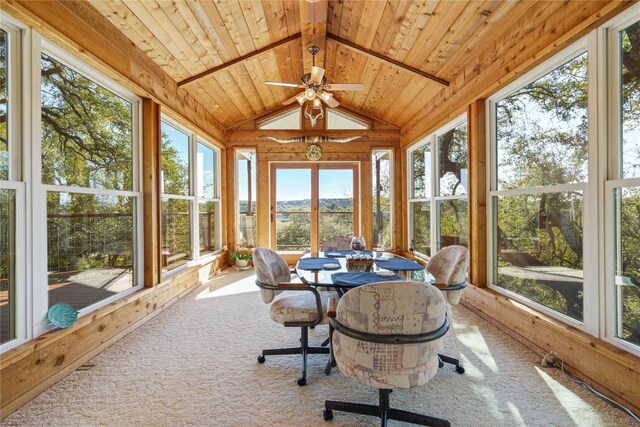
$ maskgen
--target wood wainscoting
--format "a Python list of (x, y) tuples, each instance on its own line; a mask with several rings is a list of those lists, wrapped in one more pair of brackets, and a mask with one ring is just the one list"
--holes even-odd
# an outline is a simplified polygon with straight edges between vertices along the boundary
[(488, 288), (469, 285), (462, 294), (462, 304), (535, 352), (542, 358), (551, 351), (564, 361), (565, 371), (589, 384), (595, 389), (627, 407), (636, 414), (640, 413), (640, 395), (638, 387), (640, 383), (640, 358), (571, 326), (567, 325)]
[(211, 275), (226, 267), (228, 258), (226, 252), (217, 255), (211, 260), (199, 266), (195, 266), (172, 276), (156, 286), (146, 288), (127, 296), (78, 319), (75, 325), (67, 329), (59, 329), (46, 333), (3, 354), (0, 363), (0, 419), (4, 418), (117, 341), (148, 321), (186, 295)]

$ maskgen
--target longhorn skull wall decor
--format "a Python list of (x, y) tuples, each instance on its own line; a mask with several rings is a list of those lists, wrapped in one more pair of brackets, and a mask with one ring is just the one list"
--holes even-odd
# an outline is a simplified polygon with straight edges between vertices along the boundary
[(342, 143), (347, 143), (355, 140), (360, 138), (364, 138), (368, 139), (368, 136), (364, 135), (359, 135), (341, 138), (328, 137), (320, 136), (307, 136), (295, 137), (284, 139), (279, 138), (267, 135), (262, 135), (258, 137), (261, 139), (268, 139), (276, 142), (285, 144), (292, 143), (302, 142), (307, 143), (321, 143), (325, 142)]

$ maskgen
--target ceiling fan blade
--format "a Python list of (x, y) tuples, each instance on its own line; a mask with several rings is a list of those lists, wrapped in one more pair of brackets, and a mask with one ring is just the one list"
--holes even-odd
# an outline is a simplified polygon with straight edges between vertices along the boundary
[(303, 86), (299, 84), (291, 83), (280, 82), (270, 81), (266, 81), (262, 83), (269, 85), (278, 86), (297, 88), (301, 88), (305, 86)]
[(323, 77), (325, 73), (325, 69), (322, 68), (317, 66), (312, 66), (309, 80), (319, 85), (322, 81)]
[(287, 105), (292, 103), (296, 101), (298, 101), (298, 97), (301, 95), (299, 94), (296, 95), (288, 99), (281, 104), (283, 105)]
[(325, 101), (328, 106), (332, 108), (337, 108), (340, 104), (336, 99), (332, 97), (330, 98), (329, 98)]
[(364, 84), (360, 83), (355, 83), (351, 84), (327, 84), (325, 87), (326, 90), (335, 91), (362, 91), (366, 90)]

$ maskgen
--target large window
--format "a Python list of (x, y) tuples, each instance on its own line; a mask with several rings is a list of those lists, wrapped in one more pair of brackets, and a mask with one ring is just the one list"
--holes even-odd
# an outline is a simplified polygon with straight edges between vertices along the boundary
[(579, 321), (583, 321), (583, 251), (584, 203), (588, 170), (588, 57), (584, 47), (577, 46), (560, 56), (545, 69), (534, 74), (539, 76), (528, 83), (519, 85), (507, 95), (492, 100), (494, 143), (494, 179), (491, 192), (494, 211), (495, 242), (493, 258), (494, 284), (500, 287)]
[[(4, 351), (49, 329), (46, 319), (47, 307), (57, 303), (67, 303), (83, 314), (141, 286), (141, 222), (142, 195), (140, 189), (138, 161), (140, 102), (137, 97), (10, 17), (2, 15), (0, 21), (0, 350)], [(20, 114), (28, 104), (32, 114)]]
[(219, 184), (219, 152), (191, 131), (164, 117), (161, 128), (161, 181), (161, 191), (162, 195), (161, 212), (162, 265), (163, 271), (173, 270), (201, 256), (212, 253), (219, 249), (220, 209)]
[(80, 310), (136, 286), (139, 266), (136, 247), (140, 201), (135, 149), (137, 138), (136, 129), (138, 101), (105, 86), (69, 65), (73, 60), (53, 47), (41, 54), (41, 116), (40, 173), (45, 205), (46, 209), (46, 252), (49, 304), (66, 303)]
[(16, 242), (18, 235), (16, 194), (20, 190), (19, 183), (15, 182), (17, 171), (10, 171), (10, 146), (13, 145), (10, 136), (15, 130), (11, 128), (15, 121), (11, 119), (15, 112), (10, 101), (15, 95), (14, 79), (12, 75), (11, 66), (15, 60), (12, 43), (18, 33), (9, 28), (0, 26), (0, 345), (14, 340), (17, 336), (16, 325), (17, 321), (16, 300), (17, 285)]
[(238, 150), (236, 153), (236, 210), (237, 214), (236, 219), (236, 244), (240, 247), (255, 247), (257, 242), (256, 229), (256, 198), (257, 194), (256, 187), (256, 156), (255, 151), (249, 150)]
[(611, 113), (611, 156), (613, 166), (607, 182), (607, 191), (610, 202), (609, 207), (613, 213), (609, 218), (607, 226), (613, 228), (613, 237), (610, 241), (614, 248), (608, 253), (613, 255), (613, 271), (608, 271), (608, 285), (607, 294), (612, 302), (609, 308), (612, 320), (607, 332), (612, 336), (620, 339), (629, 344), (640, 346), (640, 21), (636, 20), (623, 22), (609, 32), (609, 43), (611, 55), (610, 72), (612, 77), (609, 88), (615, 100)]
[(410, 246), (418, 255), (430, 256), (443, 247), (453, 245), (468, 245), (467, 185), (468, 167), (467, 142), (467, 125), (465, 117), (461, 117), (440, 130), (424, 139), (408, 152), (409, 172), (409, 210)]
[(377, 150), (372, 153), (372, 199), (373, 221), (373, 248), (377, 250), (388, 250), (392, 248), (392, 185), (392, 161), (393, 159), (391, 150)]

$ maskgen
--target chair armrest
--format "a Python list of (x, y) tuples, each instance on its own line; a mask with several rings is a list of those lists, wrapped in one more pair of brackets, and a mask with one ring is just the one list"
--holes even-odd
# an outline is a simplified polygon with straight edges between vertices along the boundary
[(453, 291), (461, 290), (465, 288), (466, 288), (467, 284), (466, 280), (462, 282), (461, 283), (449, 285), (441, 283), (436, 283), (432, 285), (435, 286), (441, 290), (446, 292)]
[(331, 318), (335, 318), (336, 316), (337, 301), (336, 298), (332, 297), (328, 299), (327, 310), (327, 317)]
[(286, 290), (307, 290), (311, 287), (307, 284), (302, 283), (286, 282), (281, 282), (283, 283), (278, 283), (276, 286), (281, 289)]
[(358, 340), (375, 343), (392, 344), (412, 344), (428, 342), (440, 338), (446, 334), (450, 326), (448, 315), (446, 313), (443, 324), (437, 329), (428, 333), (411, 335), (401, 335), (397, 334), (389, 335), (374, 334), (355, 330), (344, 325), (334, 318), (329, 319), (331, 325), (335, 330), (342, 334)]

